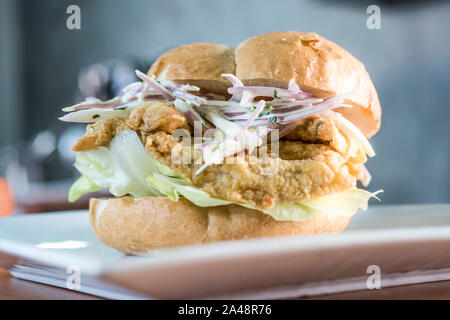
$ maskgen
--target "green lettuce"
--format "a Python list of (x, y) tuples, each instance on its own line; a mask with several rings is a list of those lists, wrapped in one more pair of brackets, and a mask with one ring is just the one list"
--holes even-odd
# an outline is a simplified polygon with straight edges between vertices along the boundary
[(326, 212), (330, 214), (345, 215), (350, 216), (356, 213), (358, 209), (367, 210), (368, 202), (371, 197), (376, 197), (376, 193), (371, 193), (362, 189), (354, 188), (347, 191), (306, 201), (282, 204), (278, 205), (265, 211), (247, 204), (241, 204), (213, 198), (206, 192), (187, 183), (181, 178), (171, 178), (155, 173), (147, 178), (148, 183), (174, 201), (178, 201), (179, 197), (182, 196), (200, 207), (209, 207), (226, 205), (234, 203), (245, 207), (261, 211), (271, 216), (276, 220), (281, 221), (303, 221), (307, 220), (319, 212)]
[(338, 215), (352, 216), (360, 209), (367, 210), (368, 206), (368, 201), (382, 191), (380, 191), (373, 193), (355, 187), (349, 190), (342, 192), (305, 201), (278, 205), (271, 209), (262, 211), (270, 215), (275, 219), (281, 221), (304, 221), (310, 218), (314, 215), (320, 212), (326, 212), (327, 214)]
[(85, 176), (81, 176), (71, 187), (69, 191), (68, 200), (73, 203), (74, 202), (78, 200), (84, 195), (88, 193), (96, 191), (101, 189), (101, 187), (97, 186), (92, 180)]
[[(180, 177), (177, 173), (171, 169), (159, 163), (148, 154), (143, 146), (141, 141), (135, 131), (123, 131), (117, 135), (110, 144), (109, 148), (103, 147), (99, 147), (88, 152), (77, 153), (75, 166), (82, 175), (87, 178), (100, 189), (107, 188), (114, 196), (119, 197), (129, 194), (136, 198), (148, 196), (162, 196), (163, 194), (157, 189), (149, 185), (146, 180), (148, 176), (154, 173), (159, 173), (171, 177)], [(89, 190), (80, 188), (76, 181), (71, 194), (70, 201), (76, 201), (83, 195), (82, 191), (90, 192)]]
[(198, 206), (203, 207), (209, 207), (227, 205), (233, 203), (228, 201), (212, 198), (209, 194), (202, 190), (198, 188), (192, 186), (187, 183), (184, 179), (180, 178), (175, 178), (167, 177), (157, 173), (155, 173), (147, 178), (147, 182), (152, 186), (174, 201), (178, 201), (179, 197), (182, 196), (192, 202)]
[(261, 210), (250, 205), (212, 198), (208, 193), (187, 183), (178, 173), (166, 166), (161, 164), (147, 153), (140, 139), (134, 131), (123, 131), (117, 135), (110, 144), (109, 148), (100, 147), (90, 151), (77, 154), (75, 167), (82, 173), (82, 177), (75, 182), (69, 193), (69, 201), (74, 202), (87, 193), (101, 189), (106, 188), (117, 198), (128, 194), (136, 198), (151, 196), (165, 196), (176, 202), (181, 196), (201, 207), (210, 207), (234, 204), (261, 211), (280, 221), (305, 221), (321, 211), (329, 214), (352, 215), (361, 209), (366, 211), (369, 199), (377, 194), (355, 188), (340, 193), (305, 201), (278, 205), (268, 210)]

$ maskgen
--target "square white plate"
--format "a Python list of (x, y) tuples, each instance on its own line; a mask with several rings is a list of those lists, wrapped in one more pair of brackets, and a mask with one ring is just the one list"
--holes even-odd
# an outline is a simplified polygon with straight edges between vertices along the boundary
[(347, 230), (340, 234), (237, 241), (154, 251), (147, 257), (126, 256), (101, 244), (97, 239), (89, 223), (86, 212), (60, 213), (16, 217), (0, 219), (0, 251), (22, 259), (10, 271), (17, 277), (64, 287), (69, 276), (66, 272), (68, 267), (73, 266), (81, 271), (81, 286), (80, 291), (111, 298), (201, 298), (205, 297), (224, 298), (282, 298), (366, 289), (367, 268), (372, 265), (379, 267), (382, 274), (381, 287), (450, 279), (450, 204), (435, 205), (374, 206), (367, 212), (358, 213)]

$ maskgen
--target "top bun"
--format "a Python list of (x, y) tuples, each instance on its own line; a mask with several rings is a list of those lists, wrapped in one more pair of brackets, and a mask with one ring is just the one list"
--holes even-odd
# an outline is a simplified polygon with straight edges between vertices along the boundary
[(230, 82), (220, 76), (225, 73), (235, 74), (235, 62), (234, 49), (226, 45), (218, 44), (198, 43), (185, 45), (168, 51), (159, 57), (149, 70), (149, 75), (155, 75), (158, 79), (174, 81), (180, 83), (188, 83), (199, 87), (206, 92), (221, 94), (227, 94), (227, 88), (231, 86)]
[(357, 93), (343, 102), (354, 107), (335, 109), (353, 123), (369, 138), (379, 130), (381, 121), (381, 109), (377, 93), (371, 80), (363, 64), (346, 51), (336, 44), (314, 33), (288, 32), (272, 32), (251, 38), (241, 43), (234, 53), (232, 48), (227, 46), (201, 43), (187, 45), (168, 51), (160, 57), (150, 69), (149, 74), (154, 74), (158, 78), (196, 85), (209, 92), (227, 94), (226, 88), (232, 85), (222, 78), (220, 74), (227, 73), (234, 74), (247, 85), (273, 86), (287, 88), (290, 80), (294, 78), (299, 86), (305, 91), (319, 97), (345, 93), (357, 89)]

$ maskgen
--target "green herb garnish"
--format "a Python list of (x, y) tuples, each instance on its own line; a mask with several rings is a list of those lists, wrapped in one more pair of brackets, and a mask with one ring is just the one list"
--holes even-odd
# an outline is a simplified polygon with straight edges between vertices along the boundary
[(248, 110), (250, 112), (254, 112), (255, 111), (257, 107), (255, 106), (250, 107)]
[(272, 106), (265, 106), (258, 116), (258, 118), (261, 118), (267, 115), (269, 115), (272, 110)]
[(125, 110), (129, 107), (127, 106), (122, 106), (124, 107), (120, 107), (113, 109), (116, 110)]
[(278, 94), (277, 90), (274, 90), (274, 98), (276, 99), (280, 99), (282, 98), (278, 97)]
[(94, 119), (96, 119), (100, 117), (100, 115), (98, 114), (96, 114), (91, 117)]
[(274, 116), (276, 115), (272, 116), (270, 119), (270, 122), (275, 125), (280, 125), (279, 121), (278, 120), (278, 116)]
[(210, 151), (215, 152), (219, 149), (219, 144), (218, 144)]

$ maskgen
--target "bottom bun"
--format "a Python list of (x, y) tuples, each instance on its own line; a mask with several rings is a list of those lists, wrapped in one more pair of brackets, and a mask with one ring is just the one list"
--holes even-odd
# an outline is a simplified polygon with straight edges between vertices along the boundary
[(98, 238), (106, 245), (114, 248), (124, 253), (133, 255), (144, 254), (153, 249), (202, 244), (218, 241), (238, 240), (242, 239), (300, 235), (341, 232), (348, 226), (351, 217), (319, 213), (304, 222), (282, 221), (276, 221), (270, 216), (255, 210), (249, 209), (236, 205), (203, 208), (197, 206), (185, 199), (174, 202), (167, 198), (157, 197), (147, 197), (136, 200), (130, 197), (113, 199), (90, 199), (90, 219)]

